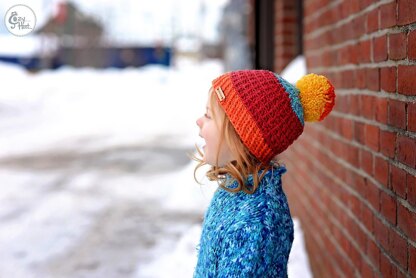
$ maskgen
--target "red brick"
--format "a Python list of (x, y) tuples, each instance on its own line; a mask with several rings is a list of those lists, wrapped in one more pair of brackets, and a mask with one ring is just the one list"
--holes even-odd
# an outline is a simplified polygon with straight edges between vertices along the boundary
[(409, 131), (416, 132), (416, 103), (408, 103), (407, 105), (408, 117), (407, 130)]
[[(337, 64), (337, 50), (328, 50), (330, 59), (332, 60), (329, 61), (329, 65), (332, 66)], [(329, 75), (326, 76), (329, 78)]]
[(366, 17), (364, 16), (360, 16), (356, 18), (354, 18), (352, 23), (354, 27), (352, 28), (356, 31), (355, 32), (356, 37), (360, 37), (365, 34), (365, 27)]
[(353, 88), (354, 86), (355, 75), (355, 71), (351, 70), (347, 70), (343, 71), (343, 78), (342, 87), (345, 88)]
[(415, 0), (398, 0), (398, 25), (404, 25), (416, 22), (416, 7), (414, 1)]
[(416, 176), (409, 174), (407, 174), (406, 189), (407, 187), (407, 199), (409, 203), (413, 206), (416, 206)]
[(374, 9), (367, 14), (367, 33), (371, 33), (378, 30), (379, 26), (379, 21), (378, 16), (379, 18), (378, 10), (376, 9)]
[[(343, 260), (338, 260), (337, 263), (339, 263), (341, 268), (341, 273), (346, 277), (353, 277), (354, 273), (354, 269), (353, 265), (351, 265), (348, 261), (347, 263), (344, 257)], [(325, 268), (326, 263), (323, 267)]]
[(286, 24), (295, 23), (296, 21), (296, 17), (294, 16), (285, 16), (281, 18), (280, 22)]
[[(321, 61), (318, 61), (317, 55), (308, 55), (304, 58), (306, 58), (306, 64), (312, 68), (318, 67), (320, 62)], [(312, 47), (308, 46), (309, 42), (309, 40), (306, 40), (305, 43), (305, 47), (309, 49), (312, 49)]]
[[(357, 217), (359, 217), (361, 214), (361, 202), (358, 198), (358, 197), (352, 195), (350, 198), (349, 203), (348, 202), (351, 212)], [(357, 231), (355, 231), (354, 234), (357, 233), (361, 233), (361, 230)], [(354, 227), (358, 230), (358, 226), (355, 224), (354, 223)], [(358, 242), (360, 245), (361, 243), (365, 244), (361, 241)], [(359, 240), (356, 237), (357, 241)], [(361, 237), (360, 239), (362, 239)]]
[[(350, 201), (349, 200), (351, 194), (349, 192), (342, 188), (340, 188), (339, 193), (340, 201), (344, 204), (346, 204)], [(341, 221), (342, 223), (342, 221), (346, 221), (349, 219), (345, 218), (342, 218), (343, 217), (348, 217), (345, 215), (341, 215)]]
[(381, 214), (385, 217), (385, 219), (393, 225), (395, 226), (396, 224), (396, 212), (397, 208), (396, 201), (393, 197), (382, 191), (380, 193), (380, 210)]
[(335, 33), (333, 34), (334, 38), (334, 42), (336, 43), (340, 43), (344, 41), (345, 41), (344, 32), (345, 27), (346, 29), (346, 25), (341, 25), (343, 26), (335, 27)]
[(339, 238), (337, 239), (339, 243), (340, 246), (345, 253), (348, 253), (349, 247), (350, 249), (350, 242), (346, 237), (344, 234), (340, 233), (341, 238)]
[(364, 0), (362, 1), (366, 2), (366, 6), (369, 6), (373, 4), (374, 2), (374, 0)]
[(324, 21), (319, 25), (323, 26), (328, 25), (334, 22), (334, 17), (333, 19), (334, 14), (332, 10), (333, 9), (325, 11), (321, 14), (321, 15), (320, 19)]
[(367, 238), (366, 254), (374, 266), (378, 269), (379, 267), (380, 254), (380, 250), (378, 246), (376, 245), (374, 241), (369, 238)]
[(348, 113), (348, 109), (350, 105), (349, 103), (350, 97), (350, 95), (337, 95), (336, 97), (337, 99), (335, 107), (334, 108), (333, 107), (334, 111), (338, 111), (344, 113)]
[(358, 95), (349, 95), (349, 103), (348, 112), (351, 114), (355, 115), (359, 115), (360, 113), (359, 108), (359, 104), (360, 96)]
[(388, 131), (380, 130), (380, 145), (381, 153), (389, 157), (390, 158), (394, 158), (395, 156), (396, 136), (396, 134), (397, 133)]
[(350, 53), (349, 48), (348, 46), (341, 47), (343, 48), (338, 49), (338, 54), (337, 59), (338, 63), (342, 65), (344, 64), (348, 64), (350, 59), (349, 57)]
[(378, 122), (385, 124), (387, 124), (388, 114), (388, 102), (386, 98), (376, 98), (375, 101), (376, 117), (375, 117)]
[[(344, 155), (345, 154), (344, 149), (344, 145), (341, 141), (333, 140), (330, 145), (329, 148), (335, 155), (339, 157)], [(338, 127), (337, 128), (338, 130)]]
[(348, 47), (349, 55), (348, 53), (349, 57), (349, 63), (356, 64), (358, 63), (358, 47), (355, 45), (349, 45)]
[(416, 66), (411, 66), (399, 65), (398, 68), (398, 92), (402, 94), (409, 95), (416, 95)]
[(360, 98), (360, 114), (368, 119), (374, 119), (375, 117), (375, 104), (374, 106), (375, 101), (375, 97), (366, 95), (362, 95)]
[(404, 33), (397, 33), (395, 34), (390, 34), (389, 37), (389, 59), (394, 60), (398, 60), (405, 59), (406, 57), (406, 36), (408, 36)]
[(380, 77), (381, 89), (387, 92), (396, 92), (396, 84), (397, 76), (396, 71), (397, 73), (397, 68), (395, 67), (384, 67), (380, 69)]
[(397, 139), (397, 157), (399, 161), (413, 168), (415, 167), (416, 155), (416, 140), (405, 136), (399, 135)]
[(393, 126), (401, 129), (405, 129), (406, 127), (406, 103), (401, 101), (395, 100), (389, 100), (389, 103), (388, 124), (393, 125)]
[(416, 273), (416, 248), (409, 244), (409, 268), (408, 266), (409, 273)]
[(416, 220), (416, 214), (415, 212), (411, 212), (410, 210), (399, 203), (398, 206), (397, 215), (398, 219), (397, 220), (397, 224), (400, 230), (402, 230), (411, 240), (415, 241), (416, 239), (416, 230), (415, 226)]
[(342, 119), (341, 126), (342, 133), (343, 137), (349, 140), (352, 140), (353, 138), (353, 130), (354, 132), (353, 125), (353, 121), (348, 119)]
[(358, 148), (351, 146), (347, 146), (346, 150), (347, 152), (346, 157), (348, 162), (353, 165), (358, 165), (359, 161), (358, 163), (359, 153)]
[(367, 173), (371, 175), (372, 175), (373, 171), (373, 157), (372, 153), (367, 151), (363, 149), (360, 149), (359, 154), (359, 164), (361, 169), (362, 169)]
[(365, 1), (360, 1), (360, 9), (363, 10), (367, 7), (372, 4), (372, 1), (368, 0), (363, 0)]
[(392, 263), (390, 259), (388, 258), (386, 254), (382, 253), (381, 252), (380, 259), (380, 269), (382, 276), (383, 277), (394, 278), (398, 277), (396, 275), (396, 268)]
[[(365, 186), (366, 179), (362, 176), (351, 171), (353, 179), (353, 184), (351, 184), (351, 187), (362, 196), (365, 196), (361, 193), (364, 193), (363, 188), (364, 190)], [(358, 161), (356, 165), (359, 165)]]
[(341, 86), (342, 82), (342, 73), (340, 72), (334, 72), (336, 73), (332, 73), (332, 75), (330, 79), (335, 88), (337, 88)]
[(371, 56), (372, 40), (370, 39), (362, 41), (359, 42), (359, 51), (357, 59), (358, 57), (358, 62), (364, 63), (372, 61), (371, 60)]
[(387, 161), (379, 157), (375, 157), (374, 164), (375, 162), (374, 169), (374, 176), (381, 184), (387, 188), (388, 186), (388, 173), (389, 165)]
[(366, 69), (357, 69), (356, 72), (356, 78), (355, 82), (357, 90), (358, 89), (362, 89), (366, 88)]
[(377, 62), (386, 61), (387, 59), (387, 37), (386, 35), (382, 35), (382, 36), (374, 38), (373, 49), (373, 61)]
[(350, 6), (350, 13), (353, 14), (358, 13), (360, 10), (360, 2), (362, 1), (358, 0), (353, 0), (349, 2), (351, 3)]
[(327, 51), (327, 52), (322, 53), (322, 66), (327, 67), (331, 66), (331, 65), (333, 61), (334, 60), (332, 56), (332, 52), (331, 51)]
[[(371, 266), (364, 260), (362, 260), (361, 263), (360, 273), (361, 277), (373, 277), (375, 275), (373, 270)], [(334, 277), (336, 276), (332, 276), (330, 277)]]
[(374, 234), (375, 238), (378, 242), (384, 249), (388, 249), (388, 232), (389, 228), (379, 219), (378, 219), (375, 215), (373, 219), (374, 225)]
[(416, 30), (414, 30), (408, 34), (408, 58), (412, 60), (416, 60)]
[(343, 31), (345, 32), (344, 35), (344, 40), (346, 40), (346, 41), (354, 39), (356, 36), (355, 30), (352, 27), (351, 29), (351, 24), (353, 23), (343, 24), (344, 28)]
[(405, 239), (404, 239), (393, 230), (389, 230), (389, 249), (390, 253), (393, 257), (399, 264), (402, 268), (407, 269), (407, 243)]
[(354, 125), (354, 137), (357, 142), (364, 144), (366, 142), (364, 141), (365, 135), (364, 128), (364, 124), (363, 124), (359, 122), (355, 122)]
[(380, 12), (380, 29), (382, 29), (392, 27), (396, 25), (396, 2), (393, 2), (380, 6), (379, 14)]
[(391, 174), (391, 187), (393, 191), (394, 192), (399, 196), (404, 199), (406, 199), (406, 174), (407, 174), (404, 170), (397, 167), (393, 165), (390, 165), (391, 169), (390, 176)]
[(360, 254), (358, 250), (351, 244), (347, 254), (353, 263), (355, 267), (355, 268), (360, 269), (361, 267), (361, 263), (362, 259)]
[(397, 278), (407, 278), (409, 277), (406, 270), (403, 270), (398, 268), (397, 271)]
[(377, 126), (365, 124), (365, 144), (372, 149), (376, 151), (379, 151), (379, 129)]
[[(365, 196), (367, 200), (371, 205), (374, 209), (378, 211), (380, 206), (380, 191), (377, 187), (376, 185), (369, 181), (367, 181), (365, 189)], [(373, 216), (373, 225), (375, 225), (374, 219), (376, 219)]]
[(380, 83), (379, 68), (368, 68), (366, 69), (367, 87), (369, 90), (378, 91), (380, 90)]
[[(374, 230), (373, 223), (373, 214), (371, 210), (363, 203), (361, 203), (361, 213), (360, 220), (371, 234)], [(363, 190), (362, 188), (361, 190)]]

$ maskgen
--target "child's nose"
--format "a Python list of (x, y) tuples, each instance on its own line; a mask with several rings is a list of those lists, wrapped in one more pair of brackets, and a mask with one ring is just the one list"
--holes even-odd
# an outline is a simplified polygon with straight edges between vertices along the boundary
[(196, 122), (197, 126), (200, 127), (201, 127), (202, 122), (202, 118), (198, 118)]

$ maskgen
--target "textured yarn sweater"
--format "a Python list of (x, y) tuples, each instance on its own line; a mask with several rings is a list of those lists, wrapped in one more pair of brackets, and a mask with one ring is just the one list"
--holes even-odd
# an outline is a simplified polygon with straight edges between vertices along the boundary
[[(282, 165), (267, 172), (254, 194), (250, 195), (243, 192), (231, 193), (219, 187), (213, 197), (205, 215), (198, 253), (198, 260), (193, 277), (287, 277), (287, 263), (293, 240), (293, 224), (286, 196), (282, 189), (281, 175), (287, 171)], [(227, 187), (236, 188), (237, 182), (235, 181)], [(248, 179), (248, 185), (253, 183), (252, 175)]]

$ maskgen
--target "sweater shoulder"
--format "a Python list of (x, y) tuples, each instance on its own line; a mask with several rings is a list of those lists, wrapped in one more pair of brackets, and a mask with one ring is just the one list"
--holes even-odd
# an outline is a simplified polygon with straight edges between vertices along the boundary
[(281, 223), (285, 219), (290, 218), (290, 212), (286, 196), (281, 186), (280, 176), (267, 176), (266, 174), (255, 193), (249, 194), (242, 192), (237, 193), (223, 192), (226, 201), (221, 203), (225, 205), (228, 216), (233, 219), (234, 226), (237, 225), (245, 225), (248, 223), (255, 222), (259, 225), (273, 226), (277, 222)]

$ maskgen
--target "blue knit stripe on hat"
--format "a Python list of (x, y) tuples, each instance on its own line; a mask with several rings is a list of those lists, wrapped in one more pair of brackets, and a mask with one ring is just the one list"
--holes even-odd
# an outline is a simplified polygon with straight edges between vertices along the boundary
[(279, 76), (278, 74), (274, 73), (274, 74), (278, 80), (279, 83), (283, 86), (285, 90), (289, 95), (291, 103), (291, 106), (293, 110), (296, 114), (300, 121), (303, 126), (304, 124), (304, 119), (303, 108), (300, 101), (299, 94), (299, 90), (294, 86), (286, 80)]

